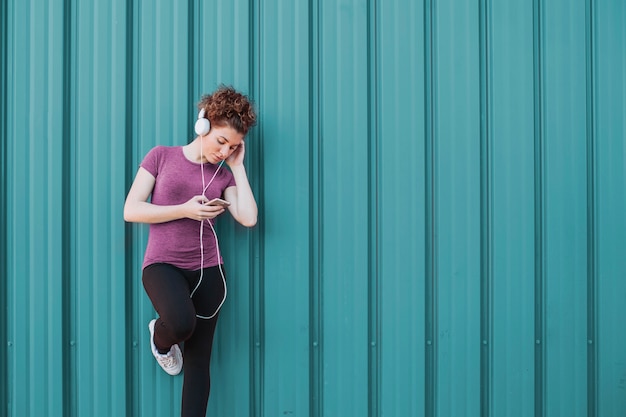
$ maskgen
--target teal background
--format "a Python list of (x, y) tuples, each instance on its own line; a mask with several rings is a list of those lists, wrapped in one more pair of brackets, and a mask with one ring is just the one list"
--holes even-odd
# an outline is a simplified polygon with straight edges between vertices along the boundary
[(182, 145), (192, 138), (196, 101), (221, 83), (232, 84), (256, 100), (260, 121), (247, 138), (247, 170), (260, 207), (259, 225), (249, 231), (223, 216), (218, 233), (229, 273), (229, 296), (220, 318), (214, 352), (209, 416), (622, 417), (626, 415), (626, 192), (626, 3), (620, 0), (151, 0), (3, 0), (0, 4), (1, 89), (0, 274), (0, 416), (170, 416), (179, 414), (182, 376), (170, 377), (158, 368), (149, 350), (147, 323), (155, 314), (142, 288), (140, 270), (148, 227), (123, 222), (124, 199), (142, 156), (155, 144)]

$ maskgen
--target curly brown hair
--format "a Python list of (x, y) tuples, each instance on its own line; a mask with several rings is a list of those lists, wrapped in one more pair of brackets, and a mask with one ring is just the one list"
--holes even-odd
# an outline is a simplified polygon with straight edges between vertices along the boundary
[(221, 85), (216, 91), (209, 95), (204, 95), (198, 104), (198, 109), (205, 109), (206, 115), (212, 126), (217, 126), (222, 127), (229, 126), (245, 136), (250, 128), (256, 125), (256, 113), (252, 101), (245, 95), (235, 90), (233, 87)]

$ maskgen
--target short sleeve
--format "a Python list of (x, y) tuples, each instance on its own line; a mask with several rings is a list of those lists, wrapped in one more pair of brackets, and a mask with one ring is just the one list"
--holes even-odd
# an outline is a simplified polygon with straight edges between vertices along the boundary
[(225, 188), (232, 187), (230, 186), (235, 186), (237, 185), (233, 175), (232, 172), (228, 171), (229, 176), (228, 177), (228, 182)]
[(160, 150), (161, 146), (158, 146), (151, 149), (146, 155), (143, 160), (140, 164), (140, 166), (148, 171), (152, 176), (156, 178), (158, 174), (159, 158), (161, 154)]

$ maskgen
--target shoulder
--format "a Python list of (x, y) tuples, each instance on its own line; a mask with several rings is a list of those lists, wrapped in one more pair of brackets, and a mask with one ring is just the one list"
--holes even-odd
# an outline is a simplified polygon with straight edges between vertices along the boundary
[(168, 155), (175, 154), (180, 147), (181, 146), (172, 146), (158, 145), (154, 147), (148, 152), (148, 156), (149, 154), (160, 155)]
[(176, 151), (177, 147), (159, 145), (152, 148), (145, 156), (140, 166), (146, 169), (155, 177), (165, 166), (171, 163), (176, 163)]
[(151, 160), (157, 162), (168, 160), (179, 157), (180, 151), (181, 146), (171, 146), (157, 145), (150, 150), (145, 156), (145, 160)]

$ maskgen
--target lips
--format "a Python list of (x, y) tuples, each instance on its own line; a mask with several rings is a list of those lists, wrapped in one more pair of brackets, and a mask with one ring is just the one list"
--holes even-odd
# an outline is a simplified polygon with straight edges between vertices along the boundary
[(225, 159), (220, 156), (216, 154), (211, 154), (211, 158), (215, 161), (213, 163), (219, 162), (223, 160), (223, 159)]

